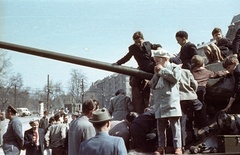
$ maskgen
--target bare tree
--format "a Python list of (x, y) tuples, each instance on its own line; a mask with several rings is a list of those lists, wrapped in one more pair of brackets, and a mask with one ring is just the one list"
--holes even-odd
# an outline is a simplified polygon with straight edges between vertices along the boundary
[(72, 97), (72, 102), (75, 103), (79, 103), (83, 100), (84, 94), (84, 90), (87, 86), (86, 83), (86, 78), (84, 74), (80, 71), (75, 69), (72, 69), (71, 74), (70, 72), (71, 78), (69, 82), (69, 92)]
[(7, 74), (7, 69), (12, 65), (10, 61), (10, 58), (8, 58), (6, 52), (0, 51), (0, 82), (2, 80), (3, 76)]
[(7, 78), (1, 81), (0, 94), (0, 100), (2, 108), (3, 108), (7, 105), (5, 104), (14, 104), (12, 105), (16, 106), (18, 96), (21, 92), (21, 87), (22, 89), (23, 83), (22, 78), (20, 73), (15, 74), (17, 75), (13, 75), (9, 78)]

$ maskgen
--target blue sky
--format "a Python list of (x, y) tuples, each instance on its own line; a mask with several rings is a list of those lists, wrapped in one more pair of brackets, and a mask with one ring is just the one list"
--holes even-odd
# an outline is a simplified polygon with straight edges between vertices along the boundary
[[(178, 53), (180, 48), (175, 39), (175, 33), (180, 30), (186, 30), (189, 34), (189, 40), (196, 44), (203, 42), (207, 42), (212, 38), (211, 32), (214, 27), (221, 27), (224, 35), (226, 32), (234, 15), (240, 14), (240, 0), (203, 0), (199, 1), (195, 0), (130, 0), (63, 0), (0, 0), (0, 40), (3, 41), (33, 47), (100, 61), (112, 63), (116, 61), (128, 52), (128, 46), (132, 44), (132, 34), (139, 30), (143, 32), (145, 39), (153, 43), (160, 43), (166, 49), (172, 53)], [(36, 89), (41, 89), (47, 82), (47, 74), (53, 82), (61, 82), (65, 89), (70, 78), (71, 69), (77, 69), (86, 75), (89, 84), (99, 79), (101, 79), (114, 73), (90, 68), (38, 57), (9, 51), (8, 55), (11, 59), (13, 72), (22, 74), (24, 86)], [(127, 66), (137, 66), (133, 58), (131, 61), (125, 64)]]

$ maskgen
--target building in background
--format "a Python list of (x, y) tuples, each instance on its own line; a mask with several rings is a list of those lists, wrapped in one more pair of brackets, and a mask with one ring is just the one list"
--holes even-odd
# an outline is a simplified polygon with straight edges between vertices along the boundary
[[(228, 25), (228, 30), (225, 36), (225, 37), (230, 39), (232, 42), (234, 38), (237, 31), (240, 27), (240, 14), (239, 14), (235, 16), (234, 16), (229, 26)], [(201, 44), (197, 44), (198, 54), (202, 56), (207, 60), (205, 55), (204, 52), (203, 48), (207, 45), (208, 45), (213, 42), (215, 42), (215, 39), (214, 41), (212, 37), (207, 43), (203, 42)]]
[(228, 31), (226, 35), (226, 37), (230, 39), (231, 40), (233, 40), (237, 31), (240, 27), (240, 14), (235, 16), (234, 16), (229, 26), (228, 27)]
[(85, 92), (84, 96), (84, 100), (89, 99), (96, 99), (98, 100), (100, 104), (100, 108), (104, 107), (108, 107), (110, 100), (115, 94), (115, 93), (118, 89), (122, 89), (125, 90), (127, 96), (131, 97), (131, 87), (129, 84), (129, 76), (115, 73), (115, 74), (112, 75), (104, 78), (105, 79), (99, 80), (97, 81), (92, 84), (89, 89)]

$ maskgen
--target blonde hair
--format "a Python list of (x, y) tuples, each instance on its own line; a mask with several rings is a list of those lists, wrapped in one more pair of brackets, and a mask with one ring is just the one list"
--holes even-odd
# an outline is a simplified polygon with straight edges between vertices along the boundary
[(204, 57), (202, 57), (199, 55), (194, 55), (191, 60), (191, 68), (198, 67), (202, 67), (203, 65), (204, 63), (205, 65), (205, 62), (203, 58)]

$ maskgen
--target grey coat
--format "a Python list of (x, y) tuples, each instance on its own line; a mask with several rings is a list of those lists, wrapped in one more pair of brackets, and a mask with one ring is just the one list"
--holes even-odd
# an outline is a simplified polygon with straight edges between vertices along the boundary
[(109, 109), (108, 109), (110, 114), (112, 114), (113, 118), (113, 120), (121, 120), (125, 119), (127, 114), (133, 110), (133, 107), (130, 97), (127, 96), (122, 94), (120, 94), (116, 96), (111, 99), (110, 102)]
[(190, 71), (186, 69), (182, 69), (181, 72), (181, 77), (179, 85), (180, 85), (180, 99), (181, 101), (186, 100), (193, 100), (197, 99), (197, 95), (196, 93), (198, 85), (197, 81), (195, 80), (193, 75)]
[(10, 120), (8, 126), (6, 133), (3, 136), (3, 148), (4, 154), (8, 155), (17, 154), (19, 153), (21, 148), (22, 148), (24, 143), (24, 139), (22, 131), (22, 124), (20, 120), (17, 116), (14, 116), (13, 119)]
[[(153, 90), (153, 100), (155, 107), (155, 118), (163, 118), (174, 117), (178, 117), (182, 116), (180, 104), (179, 82), (181, 75), (181, 70), (180, 66), (170, 63), (168, 64), (167, 64), (166, 68), (161, 69), (156, 75), (156, 72), (150, 82), (150, 86)], [(163, 86), (159, 88), (156, 88), (156, 86), (161, 76), (163, 79)]]
[(82, 115), (79, 119), (78, 117), (75, 121), (73, 121), (68, 132), (68, 154), (71, 155), (77, 155), (79, 152), (79, 147), (82, 142), (91, 138), (95, 136), (96, 134), (95, 128), (93, 126), (91, 122), (89, 122), (89, 118), (86, 116)]
[(127, 151), (122, 138), (121, 137), (111, 136), (106, 132), (98, 132), (94, 137), (81, 143), (79, 151), (79, 155), (127, 155)]

